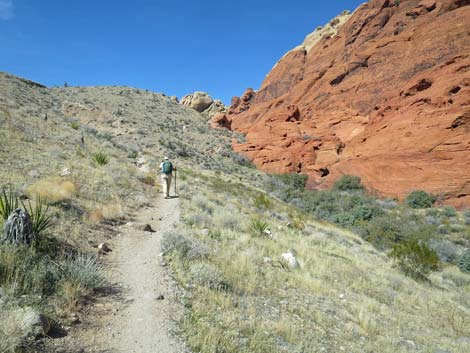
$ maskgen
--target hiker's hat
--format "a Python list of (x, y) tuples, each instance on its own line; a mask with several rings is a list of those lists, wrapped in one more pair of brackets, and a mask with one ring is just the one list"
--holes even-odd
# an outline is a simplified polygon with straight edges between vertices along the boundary
[(170, 159), (166, 156), (165, 155), (164, 160), (168, 160)]

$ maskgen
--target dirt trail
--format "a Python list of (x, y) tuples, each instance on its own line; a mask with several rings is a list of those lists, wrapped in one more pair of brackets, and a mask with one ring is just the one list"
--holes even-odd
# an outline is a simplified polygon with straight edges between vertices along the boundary
[[(163, 259), (158, 255), (161, 253), (160, 244), (162, 236), (166, 231), (172, 230), (179, 219), (178, 198), (157, 200), (153, 204), (139, 211), (139, 215), (135, 222), (122, 226), (120, 236), (111, 245), (113, 251), (107, 255), (107, 280), (116, 287), (116, 293), (98, 299), (92, 309), (93, 313), (90, 318), (85, 318), (88, 322), (87, 328), (79, 333), (79, 340), (84, 352), (135, 353), (177, 353), (190, 352), (170, 333), (174, 329), (172, 320), (182, 313), (181, 305), (178, 304), (179, 290), (169, 275)], [(148, 232), (139, 229), (147, 223), (157, 232)]]
[(160, 243), (163, 233), (173, 229), (179, 219), (178, 198), (166, 200), (159, 200), (157, 206), (147, 208), (141, 212), (137, 220), (138, 224), (149, 224), (157, 231), (153, 233), (140, 231), (134, 227), (125, 232), (113, 255), (117, 260), (115, 264), (115, 272), (111, 276), (125, 287), (125, 300), (128, 304), (120, 314), (113, 317), (108, 326), (108, 330), (112, 337), (110, 341), (115, 352), (138, 353), (162, 352), (169, 353), (185, 351), (181, 345), (172, 338), (168, 331), (171, 325), (171, 315), (177, 312), (174, 301), (176, 289), (169, 279), (162, 265)]

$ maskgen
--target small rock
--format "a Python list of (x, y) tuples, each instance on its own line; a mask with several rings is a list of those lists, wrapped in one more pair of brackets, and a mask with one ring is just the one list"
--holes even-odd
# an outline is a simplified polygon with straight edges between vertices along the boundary
[(137, 229), (145, 232), (149, 232), (153, 233), (156, 232), (152, 227), (150, 224), (146, 224), (142, 225), (138, 225), (137, 228)]
[(161, 294), (155, 299), (160, 300), (164, 300), (164, 298), (165, 300), (164, 295)]
[(272, 261), (272, 259), (268, 257), (263, 257), (263, 262), (266, 263), (271, 263)]
[(70, 170), (67, 168), (65, 168), (65, 170), (64, 168), (60, 174), (61, 177), (67, 176), (71, 174)]
[(281, 256), (282, 260), (291, 268), (298, 268), (299, 266), (299, 264), (296, 258), (292, 252), (282, 253)]
[(100, 243), (98, 246), (98, 252), (101, 254), (107, 253), (112, 251), (110, 247), (105, 243)]
[(203, 229), (201, 232), (202, 235), (204, 236), (208, 236), (209, 234), (209, 229)]

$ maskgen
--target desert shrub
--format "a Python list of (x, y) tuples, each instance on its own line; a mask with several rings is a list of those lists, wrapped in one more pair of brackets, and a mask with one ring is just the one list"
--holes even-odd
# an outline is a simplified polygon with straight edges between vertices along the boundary
[(340, 212), (342, 213), (335, 214), (334, 217), (334, 223), (335, 223), (344, 227), (349, 227), (353, 226), (356, 220), (356, 218), (352, 214), (345, 212)]
[(209, 200), (204, 196), (200, 194), (195, 194), (191, 199), (192, 203), (199, 209), (209, 214), (212, 214), (214, 209)]
[(402, 271), (407, 275), (417, 279), (423, 279), (427, 277), (430, 272), (438, 270), (439, 266), (439, 258), (436, 252), (428, 247), (425, 243), (414, 240), (409, 240), (393, 246), (390, 256)]
[(264, 220), (257, 218), (253, 218), (250, 222), (248, 226), (248, 230), (252, 235), (257, 236), (264, 236), (268, 230), (269, 226), (268, 225)]
[(181, 233), (168, 232), (163, 235), (161, 246), (163, 253), (168, 254), (174, 253), (183, 258), (189, 259), (190, 260), (206, 258), (208, 257), (210, 252), (208, 247), (204, 244), (192, 238), (185, 234)]
[(439, 240), (433, 239), (429, 241), (428, 246), (437, 253), (441, 261), (451, 263), (455, 263), (457, 259), (461, 253), (461, 248), (453, 242), (446, 240)]
[(229, 208), (217, 208), (213, 215), (214, 224), (219, 227), (233, 230), (238, 228), (240, 224), (240, 219), (237, 213), (233, 209)]
[(443, 269), (442, 275), (443, 279), (448, 280), (449, 280), (454, 283), (457, 287), (462, 287), (469, 286), (470, 284), (470, 276), (466, 274), (459, 271), (459, 270), (452, 267), (450, 267), (444, 270)]
[(211, 226), (212, 224), (212, 218), (209, 214), (201, 212), (198, 212), (194, 213), (190, 213), (186, 216), (185, 217), (185, 223), (190, 226), (195, 226), (201, 228), (206, 228)]
[(470, 251), (467, 251), (461, 255), (458, 259), (457, 261), (457, 265), (462, 272), (466, 273), (470, 273)]
[(442, 211), (443, 211), (443, 214), (447, 217), (454, 217), (458, 214), (457, 213), (454, 207), (450, 206), (445, 206)]
[(470, 225), (470, 210), (468, 210), (463, 212), (464, 224), (466, 225)]
[(282, 182), (282, 183), (288, 187), (295, 189), (302, 190), (305, 188), (307, 179), (307, 175), (303, 174), (295, 173), (288, 173), (284, 174), (274, 175), (274, 178), (276, 178)]
[(101, 152), (94, 152), (92, 155), (92, 159), (97, 165), (102, 166), (103, 166), (109, 163), (108, 157), (105, 153), (100, 151)]
[(424, 191), (420, 190), (418, 190), (411, 192), (406, 198), (405, 203), (412, 208), (416, 209), (423, 208), (430, 208), (435, 201), (435, 199), (430, 195)]
[(370, 221), (366, 226), (365, 239), (369, 241), (380, 248), (385, 248), (404, 240), (405, 236), (401, 221), (385, 215), (384, 216), (378, 217)]
[(369, 221), (384, 214), (384, 211), (376, 204), (375, 200), (362, 194), (348, 194), (338, 191), (306, 191), (303, 196), (303, 208), (307, 211), (314, 214), (317, 218), (335, 223), (344, 227), (353, 228), (365, 225), (364, 221)]
[(391, 210), (396, 208), (398, 205), (397, 201), (396, 201), (392, 199), (388, 199), (380, 200), (382, 199), (378, 199), (374, 201), (383, 209)]
[(190, 269), (190, 276), (192, 280), (193, 284), (207, 287), (211, 289), (226, 289), (227, 285), (226, 281), (221, 271), (213, 265), (205, 263), (197, 263), (192, 265)]
[(252, 162), (245, 156), (238, 153), (232, 152), (231, 153), (231, 157), (233, 161), (237, 164), (241, 166), (252, 168), (254, 168), (254, 166)]
[(75, 121), (71, 122), (71, 128), (75, 130), (78, 130), (80, 126), (80, 123), (78, 121)]
[(65, 280), (87, 290), (91, 290), (99, 287), (104, 284), (104, 278), (102, 275), (102, 270), (100, 265), (96, 256), (81, 254), (74, 256), (69, 256), (60, 264), (61, 277)]
[(364, 188), (361, 182), (361, 181), (360, 177), (351, 175), (343, 175), (343, 176), (334, 182), (333, 186), (333, 190), (342, 191), (354, 191), (363, 190)]
[(290, 201), (295, 198), (300, 196), (304, 192), (307, 178), (307, 175), (294, 173), (289, 174), (276, 174), (268, 175), (265, 181), (265, 187), (267, 191), (277, 197), (278, 197), (284, 201)]
[(262, 193), (259, 193), (255, 198), (253, 202), (255, 207), (259, 209), (269, 209), (271, 205), (271, 202), (269, 197)]

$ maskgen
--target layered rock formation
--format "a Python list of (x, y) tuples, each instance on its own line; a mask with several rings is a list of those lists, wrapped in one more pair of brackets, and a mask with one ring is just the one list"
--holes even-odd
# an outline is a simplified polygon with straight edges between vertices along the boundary
[(412, 190), (422, 189), (440, 196), (449, 203), (459, 206), (470, 204), (470, 5), (469, 0), (371, 0), (358, 8), (352, 15), (345, 13), (308, 36), (302, 45), (287, 53), (266, 77), (257, 94), (251, 88), (240, 98), (234, 98), (229, 113), (214, 116), (213, 125), (227, 127), (247, 134), (247, 143), (234, 145), (235, 150), (246, 155), (262, 170), (275, 173), (296, 172), (309, 174), (309, 187), (329, 187), (341, 174), (352, 174), (360, 176), (367, 187), (383, 196), (403, 197)]
[(226, 112), (227, 108), (220, 100), (215, 100), (205, 92), (200, 92), (198, 91), (191, 94), (185, 95), (181, 100), (180, 104), (189, 107), (206, 116), (211, 118), (218, 113)]

